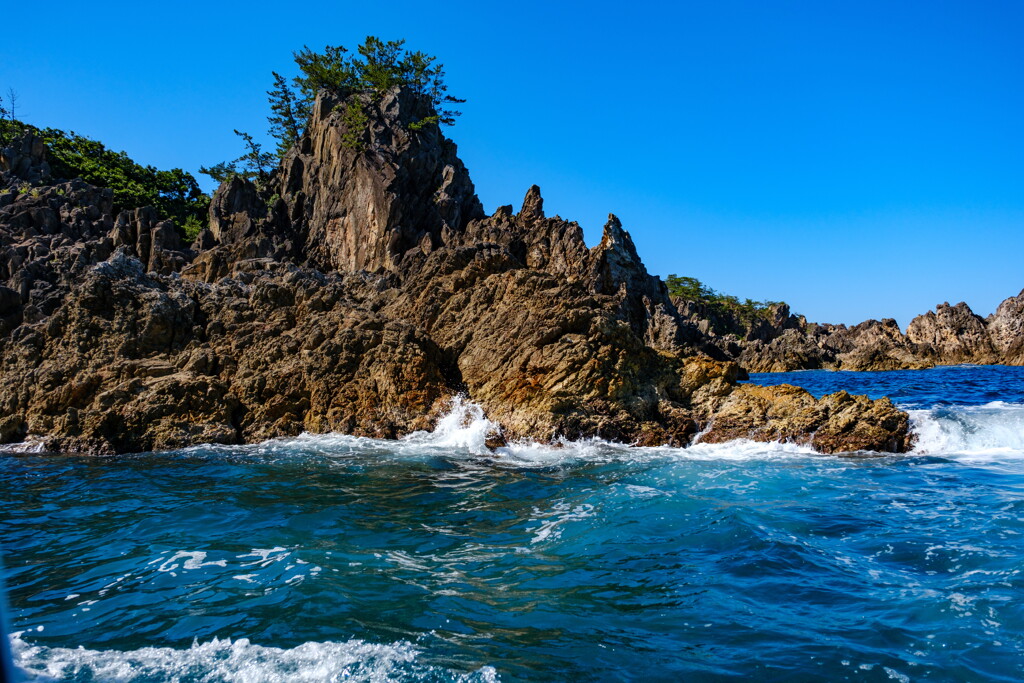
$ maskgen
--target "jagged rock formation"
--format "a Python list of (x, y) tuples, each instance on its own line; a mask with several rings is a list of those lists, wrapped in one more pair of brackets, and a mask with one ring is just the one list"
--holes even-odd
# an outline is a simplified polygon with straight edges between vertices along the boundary
[(894, 319), (870, 320), (854, 326), (808, 323), (804, 317), (792, 315), (785, 303), (773, 306), (752, 320), (692, 301), (678, 300), (674, 302), (685, 320), (699, 329), (705, 336), (703, 351), (716, 358), (734, 360), (749, 372), (780, 372), (804, 369), (877, 370), (914, 369), (962, 363), (1024, 365), (1024, 294), (1024, 290), (1017, 296), (1006, 299), (986, 320), (978, 316), (963, 302), (951, 306), (947, 303), (940, 304), (935, 310), (914, 318), (904, 335)]
[[(281, 193), (292, 228), (300, 235), (305, 248), (301, 254), (309, 265), (325, 270), (360, 271), (395, 270), (405, 252), (418, 247), (428, 249), (447, 242), (471, 220), (485, 215), (466, 169), (457, 156), (455, 143), (445, 139), (437, 125), (413, 131), (408, 126), (433, 114), (428, 100), (403, 90), (391, 90), (375, 106), (368, 95), (353, 95), (363, 101), (362, 109), (370, 117), (365, 130), (353, 133), (344, 125), (344, 104), (326, 93), (317, 100), (307, 133), (282, 162)], [(344, 144), (346, 133), (359, 140), (355, 146)]]
[(0, 441), (34, 440), (52, 449), (101, 453), (164, 449), (205, 442), (235, 443), (327, 430), (390, 438), (430, 426), (455, 394), (465, 393), (505, 429), (494, 439), (598, 436), (643, 444), (688, 444), (699, 431), (707, 438), (793, 439), (829, 452), (871, 449), (904, 452), (911, 444), (907, 415), (886, 402), (838, 394), (819, 400), (796, 388), (756, 390), (738, 385), (739, 365), (700, 354), (709, 342), (679, 314), (660, 280), (649, 275), (617, 218), (610, 216), (600, 244), (588, 250), (578, 224), (546, 216), (538, 187), (530, 188), (518, 214), (507, 206), (486, 217), (453, 144), (431, 125), (415, 131), (408, 125), (431, 113), (426, 100), (398, 89), (364, 102), (366, 129), (348, 131), (342, 103), (322, 93), (307, 131), (262, 191), (243, 179), (225, 182), (212, 199), (209, 227), (187, 248), (176, 227), (143, 208), (112, 217), (110, 193), (75, 180), (25, 189), (26, 177), (44, 179), (45, 149), (23, 144), (30, 161), (6, 166), (0, 198), (0, 322)]

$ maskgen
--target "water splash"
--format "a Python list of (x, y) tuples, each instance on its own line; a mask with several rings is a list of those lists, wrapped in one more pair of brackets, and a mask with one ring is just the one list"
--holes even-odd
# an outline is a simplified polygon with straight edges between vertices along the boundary
[[(487, 417), (484, 407), (458, 395), (432, 431), (417, 431), (397, 440), (389, 440), (330, 433), (276, 439), (255, 445), (235, 446), (200, 446), (188, 448), (184, 452), (293, 457), (298, 453), (336, 457), (376, 452), (385, 457), (422, 457), (426, 455), (442, 455), (446, 457), (492, 458), (495, 464), (522, 467), (543, 467), (585, 462), (642, 461), (656, 458), (735, 461), (820, 456), (812, 447), (786, 442), (760, 442), (744, 439), (712, 444), (698, 442), (686, 448), (664, 446), (640, 447), (607, 441), (597, 437), (575, 440), (561, 439), (551, 443), (541, 443), (528, 439), (509, 442), (506, 446), (492, 449), (487, 445), (489, 437), (501, 433), (501, 425)], [(909, 409), (913, 431), (919, 436), (913, 454), (1024, 455), (1024, 404), (996, 401), (978, 406), (938, 406), (927, 409)]]
[(434, 456), (475, 459), (486, 458), (495, 466), (527, 467), (546, 467), (572, 465), (579, 463), (640, 462), (663, 459), (744, 461), (783, 458), (802, 458), (819, 455), (812, 447), (786, 442), (758, 442), (746, 439), (714, 444), (698, 443), (685, 448), (672, 446), (638, 447), (594, 437), (572, 440), (563, 438), (547, 443), (526, 439), (509, 441), (506, 445), (492, 449), (487, 444), (489, 437), (502, 433), (500, 424), (488, 418), (482, 406), (461, 395), (452, 399), (449, 410), (441, 416), (432, 431), (418, 431), (396, 440), (362, 437), (333, 433), (315, 434), (305, 433), (295, 437), (279, 438), (253, 445), (229, 446), (210, 445), (191, 447), (181, 452), (210, 455), (256, 456), (291, 459), (300, 454), (340, 458), (376, 453), (385, 458), (420, 458)]
[[(955, 387), (904, 401), (923, 436), (919, 454), (862, 459), (823, 457), (803, 445), (745, 441), (677, 448), (640, 448), (593, 439), (546, 444), (515, 442), (493, 452), (483, 450), (492, 419), (462, 398), (434, 429), (398, 441), (316, 434), (246, 446), (217, 446), (103, 459), (53, 455), (0, 458), (8, 515), (2, 520), (5, 550), (11, 549), (14, 621), (25, 633), (16, 638), (19, 665), (37, 680), (190, 681), (379, 680), (494, 680), (493, 665), (508, 679), (797, 678), (927, 680), (1020, 680), (1024, 665), (1019, 597), (1024, 471), (1018, 370), (968, 371)], [(996, 371), (1009, 377), (1007, 393), (992, 396)]]
[(476, 455), (489, 454), (491, 450), (486, 443), (490, 435), (500, 434), (500, 425), (488, 419), (481, 405), (468, 401), (462, 394), (453, 398), (448, 412), (440, 418), (433, 431), (417, 431), (400, 440), (403, 444), (410, 445), (464, 450)]
[(937, 406), (929, 409), (909, 410), (914, 430), (920, 437), (914, 451), (920, 454), (1024, 455), (1024, 404), (996, 401), (978, 406)]

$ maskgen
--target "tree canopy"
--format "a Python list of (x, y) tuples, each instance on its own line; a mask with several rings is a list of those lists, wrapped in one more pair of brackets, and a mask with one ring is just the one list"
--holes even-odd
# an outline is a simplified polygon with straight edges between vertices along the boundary
[[(451, 107), (465, 101), (448, 94), (444, 68), (434, 57), (423, 52), (404, 49), (405, 40), (385, 41), (369, 35), (354, 53), (344, 46), (327, 46), (318, 53), (307, 46), (292, 54), (299, 74), (290, 79), (276, 71), (272, 71), (273, 87), (267, 91), (270, 113), (267, 118), (270, 136), (276, 140), (276, 157), (280, 158), (301, 139), (309, 120), (317, 94), (324, 88), (342, 97), (361, 92), (378, 95), (395, 86), (401, 86), (428, 97), (436, 113), (409, 126), (415, 130), (431, 125), (452, 125), (461, 113)], [(234, 130), (245, 142), (247, 152), (232, 162), (223, 161), (199, 170), (219, 183), (234, 176), (240, 176), (262, 183), (267, 177), (266, 167), (273, 161), (273, 155), (263, 152), (250, 134)], [(369, 122), (359, 102), (349, 102), (344, 113), (349, 132), (344, 141), (347, 147), (361, 148), (360, 134), (355, 129)]]
[(436, 123), (452, 125), (461, 112), (452, 109), (451, 105), (466, 101), (448, 94), (443, 64), (438, 63), (436, 58), (423, 52), (404, 49), (405, 40), (385, 41), (369, 35), (353, 56), (344, 46), (328, 46), (318, 54), (307, 46), (293, 55), (301, 73), (293, 81), (300, 98), (311, 104), (320, 88), (332, 90), (344, 96), (352, 92), (370, 92), (381, 93), (395, 86), (403, 86), (428, 97), (437, 113)]
[(748, 320), (766, 315), (772, 307), (779, 305), (785, 302), (769, 301), (755, 301), (748, 298), (741, 301), (735, 296), (721, 293), (707, 286), (696, 278), (672, 274), (665, 278), (665, 283), (671, 296), (680, 299), (701, 303), (710, 307), (733, 313), (744, 319)]
[(235, 129), (234, 134), (242, 138), (246, 151), (238, 158), (229, 162), (220, 162), (210, 167), (200, 167), (199, 172), (209, 176), (219, 184), (236, 176), (256, 181), (258, 185), (263, 185), (269, 177), (270, 168), (275, 158), (273, 154), (262, 151), (262, 144), (255, 141), (252, 135)]
[[(307, 46), (292, 54), (299, 74), (290, 79), (276, 71), (271, 72), (274, 87), (267, 91), (270, 112), (268, 116), (269, 134), (277, 141), (276, 156), (280, 158), (301, 139), (309, 120), (317, 94), (324, 89), (343, 97), (356, 93), (370, 93), (378, 96), (392, 87), (401, 86), (428, 97), (436, 113), (410, 125), (415, 130), (431, 125), (454, 125), (456, 117), (462, 114), (452, 106), (466, 101), (449, 95), (443, 65), (425, 52), (406, 50), (404, 40), (386, 41), (369, 35), (354, 53), (344, 46), (327, 46), (318, 53)], [(266, 169), (273, 159), (270, 153), (265, 153), (249, 134), (235, 130), (236, 134), (243, 138), (247, 152), (237, 159), (200, 168), (201, 172), (220, 182), (237, 175), (254, 180), (259, 184), (267, 178)], [(344, 116), (349, 129), (344, 141), (347, 146), (359, 149), (361, 144), (358, 128), (369, 122), (360, 103), (353, 101), (346, 106)]]
[[(461, 113), (452, 106), (465, 101), (448, 94), (444, 68), (433, 55), (406, 49), (404, 40), (386, 41), (370, 35), (352, 52), (344, 46), (327, 46), (319, 53), (306, 46), (293, 54), (299, 74), (291, 78), (272, 71), (273, 87), (267, 93), (270, 106), (269, 133), (277, 142), (276, 153), (266, 152), (250, 133), (234, 130), (243, 142), (245, 152), (237, 158), (199, 169), (219, 183), (236, 175), (251, 179), (261, 186), (269, 179), (272, 167), (304, 134), (317, 93), (324, 88), (344, 98), (354, 93), (380, 94), (397, 85), (429, 98), (436, 114), (409, 125), (413, 130), (432, 125), (453, 125)], [(16, 135), (29, 130), (42, 138), (50, 149), (50, 164), (55, 176), (82, 179), (91, 184), (113, 190), (115, 211), (153, 205), (163, 217), (172, 219), (192, 237), (205, 222), (210, 198), (202, 192), (194, 177), (181, 169), (160, 170), (134, 162), (125, 152), (114, 152), (91, 138), (53, 128), (40, 129), (15, 119), (16, 93), (10, 91), (0, 99), (0, 144), (5, 144)], [(360, 131), (369, 121), (359, 101), (351, 101), (343, 113), (349, 129), (344, 144), (360, 149)]]

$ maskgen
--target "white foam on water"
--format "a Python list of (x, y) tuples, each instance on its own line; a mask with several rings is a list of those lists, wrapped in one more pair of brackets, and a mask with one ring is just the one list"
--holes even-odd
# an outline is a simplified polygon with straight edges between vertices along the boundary
[(593, 505), (585, 504), (573, 506), (561, 500), (549, 511), (542, 511), (534, 507), (534, 517), (529, 521), (534, 522), (540, 522), (540, 526), (526, 529), (534, 534), (530, 542), (534, 544), (549, 540), (556, 540), (561, 537), (564, 526), (571, 522), (587, 519), (595, 514)]
[[(721, 443), (704, 443), (698, 439), (688, 447), (642, 447), (612, 442), (597, 437), (577, 440), (561, 439), (551, 443), (539, 443), (532, 440), (511, 441), (505, 446), (491, 450), (487, 445), (488, 438), (501, 432), (501, 426), (488, 418), (483, 407), (458, 395), (432, 431), (418, 431), (396, 440), (352, 436), (334, 433), (310, 434), (275, 439), (253, 446), (209, 446), (186, 449), (212, 449), (237, 454), (278, 455), (292, 458), (297, 451), (335, 457), (378, 454), (382, 456), (419, 457), (432, 454), (472, 459), (487, 458), (493, 466), (546, 467), (576, 464), (667, 459), (710, 461), (759, 461), (777, 459), (797, 459), (821, 456), (812, 447), (788, 442), (764, 442), (742, 439)], [(919, 437), (913, 454), (1024, 456), (1024, 405), (997, 401), (983, 406), (938, 407), (926, 410), (909, 410), (913, 430)]]
[(343, 642), (308, 642), (293, 648), (280, 648), (257, 645), (244, 638), (235, 640), (215, 638), (207, 643), (194, 643), (190, 648), (148, 647), (128, 651), (51, 647), (30, 643), (19, 632), (10, 635), (15, 667), (29, 681), (91, 680), (124, 683), (159, 680), (173, 681), (194, 680), (206, 683), (255, 683), (353, 681), (377, 682), (401, 680), (418, 680), (443, 678), (457, 681), (486, 683), (499, 680), (494, 668), (485, 666), (468, 675), (417, 662), (422, 652), (408, 642), (401, 641), (390, 644), (376, 644), (358, 640)]
[(596, 437), (574, 441), (562, 439), (550, 444), (539, 443), (531, 440), (513, 441), (506, 446), (495, 449), (494, 453), (501, 461), (521, 467), (541, 467), (557, 465), (579, 461), (602, 462), (624, 459), (634, 449), (626, 445), (614, 443)]
[[(214, 566), (225, 567), (227, 564), (226, 560), (221, 560), (205, 562), (208, 553), (201, 551), (179, 551), (170, 558), (164, 561), (156, 570), (160, 572), (170, 572), (178, 569), (187, 570), (199, 569), (205, 566)], [(179, 560), (183, 560), (181, 565), (177, 564)]]
[(483, 407), (458, 395), (452, 400), (450, 410), (440, 418), (432, 431), (417, 431), (397, 440), (388, 440), (331, 433), (321, 434), (304, 434), (294, 437), (274, 439), (255, 446), (218, 447), (231, 452), (294, 455), (295, 451), (338, 457), (357, 453), (419, 457), (425, 454), (439, 454), (447, 457), (488, 458), (495, 466), (534, 467), (547, 467), (589, 462), (643, 461), (653, 459), (720, 460), (742, 461), (815, 456), (820, 455), (810, 447), (781, 442), (759, 442), (743, 439), (718, 444), (698, 443), (686, 448), (665, 446), (655, 447), (641, 447), (608, 441), (597, 437), (576, 440), (560, 439), (548, 444), (529, 440), (513, 441), (502, 447), (490, 449), (487, 445), (488, 436), (501, 433), (501, 426), (488, 418)]
[(38, 454), (46, 452), (45, 444), (44, 440), (40, 437), (30, 435), (24, 441), (0, 446), (0, 451), (15, 454)]
[(789, 442), (762, 442), (745, 439), (739, 439), (722, 443), (698, 443), (685, 449), (673, 449), (682, 453), (684, 457), (695, 460), (732, 460), (737, 461), (788, 458), (803, 458), (821, 456), (812, 447)]
[(813, 448), (789, 443), (769, 443), (740, 440), (719, 444), (698, 443), (687, 448), (673, 447), (638, 447), (609, 441), (596, 437), (577, 440), (560, 439), (552, 443), (539, 443), (532, 440), (513, 441), (492, 451), (485, 445), (488, 435), (500, 433), (500, 425), (488, 419), (482, 407), (460, 396), (453, 399), (450, 410), (438, 422), (434, 430), (417, 432), (400, 440), (400, 444), (437, 448), (471, 454), (493, 456), (497, 462), (505, 462), (519, 466), (549, 466), (575, 462), (599, 462), (672, 457), (691, 459), (731, 459), (736, 460), (815, 455)]
[(913, 453), (968, 456), (971, 460), (997, 459), (1015, 459), (1024, 457), (1024, 404), (996, 401), (980, 406), (939, 406), (923, 410), (910, 410), (912, 428), (919, 438)]
[(276, 562), (283, 561), (290, 557), (292, 551), (280, 546), (268, 549), (254, 548), (248, 553), (237, 555), (238, 559), (256, 558), (256, 559), (241, 563), (241, 567), (247, 567), (258, 566), (262, 568), (268, 567)]

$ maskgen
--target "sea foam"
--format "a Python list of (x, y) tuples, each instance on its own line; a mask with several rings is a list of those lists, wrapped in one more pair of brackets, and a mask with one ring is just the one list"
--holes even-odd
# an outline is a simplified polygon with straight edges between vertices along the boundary
[(277, 438), (254, 446), (203, 446), (186, 449), (192, 451), (222, 450), (242, 454), (293, 456), (298, 453), (336, 457), (377, 452), (382, 456), (420, 458), (426, 455), (474, 459), (486, 458), (496, 466), (539, 467), (570, 465), (581, 462), (598, 463), (660, 459), (713, 460), (756, 460), (816, 456), (817, 452), (811, 447), (787, 442), (759, 442), (743, 439), (718, 444), (698, 443), (685, 448), (670, 446), (642, 447), (610, 441), (597, 437), (574, 440), (561, 438), (548, 443), (527, 439), (509, 441), (506, 446), (490, 449), (486, 443), (489, 436), (500, 432), (500, 425), (488, 418), (483, 407), (457, 395), (431, 431), (418, 431), (396, 440), (352, 436), (334, 433), (316, 434), (304, 433), (296, 437)]
[[(452, 458), (489, 459), (497, 466), (534, 467), (556, 466), (584, 462), (638, 461), (668, 458), (688, 460), (733, 461), (812, 457), (820, 454), (811, 447), (788, 442), (759, 442), (743, 439), (713, 444), (698, 442), (688, 447), (640, 447), (608, 441), (597, 437), (576, 440), (558, 439), (550, 443), (542, 443), (527, 439), (510, 441), (506, 446), (491, 450), (486, 443), (489, 436), (500, 431), (500, 425), (488, 417), (480, 405), (460, 396), (453, 399), (449, 408), (431, 431), (417, 431), (395, 441), (330, 433), (274, 439), (254, 446), (197, 446), (185, 451), (223, 451), (241, 455), (277, 455), (290, 458), (299, 453), (336, 457), (377, 452), (382, 456), (419, 458), (428, 455)], [(908, 409), (917, 440), (913, 455), (1024, 455), (1024, 404), (997, 401), (981, 406), (938, 406), (928, 409)]]
[(914, 452), (919, 454), (968, 455), (1024, 455), (1024, 404), (996, 401), (984, 405), (976, 406), (938, 406), (928, 409), (908, 411), (911, 416), (913, 430), (919, 436)]
[(376, 682), (394, 680), (487, 682), (499, 680), (493, 667), (483, 667), (472, 673), (461, 673), (417, 662), (421, 652), (410, 643), (403, 641), (390, 644), (374, 644), (359, 640), (343, 642), (309, 642), (287, 649), (253, 644), (247, 639), (214, 639), (205, 643), (194, 643), (190, 648), (146, 647), (129, 651), (50, 647), (31, 643), (19, 632), (11, 635), (15, 666), (30, 681), (90, 680), (123, 683), (149, 681), (202, 681), (206, 683), (256, 683), (346, 681)]

